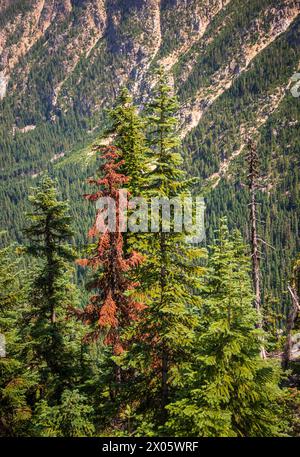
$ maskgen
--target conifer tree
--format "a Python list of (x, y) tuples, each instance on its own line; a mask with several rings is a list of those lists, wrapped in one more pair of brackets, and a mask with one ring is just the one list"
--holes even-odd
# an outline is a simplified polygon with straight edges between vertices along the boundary
[(91, 406), (88, 405), (86, 397), (80, 394), (78, 390), (72, 390), (65, 389), (61, 396), (61, 403), (51, 407), (45, 400), (41, 400), (36, 407), (36, 412), (33, 418), (32, 425), (32, 429), (34, 436), (53, 437), (83, 437), (92, 436), (95, 430), (91, 419), (93, 410)]
[[(26, 250), (35, 261), (35, 266), (29, 292), (29, 309), (24, 312), (23, 336), (29, 341), (26, 356), (39, 372), (43, 379), (62, 391), (64, 382), (69, 383), (74, 366), (74, 359), (75, 341), (78, 341), (78, 336), (73, 322), (66, 320), (67, 311), (70, 306), (76, 305), (77, 297), (76, 289), (72, 282), (72, 271), (69, 263), (75, 258), (74, 250), (69, 243), (73, 235), (70, 224), (72, 219), (68, 213), (68, 205), (59, 199), (58, 192), (53, 181), (49, 176), (45, 176), (29, 198), (33, 209), (27, 215), (29, 222), (26, 232), (30, 242)], [(53, 386), (53, 395), (56, 390)]]
[[(187, 363), (189, 350), (191, 350), (193, 339), (193, 329), (197, 322), (199, 277), (203, 270), (198, 260), (204, 254), (202, 250), (186, 243), (186, 232), (174, 230), (174, 220), (171, 215), (170, 231), (165, 230), (163, 214), (160, 208), (157, 233), (148, 233), (145, 240), (146, 261), (140, 268), (141, 287), (147, 298), (148, 307), (144, 314), (144, 318), (134, 330), (137, 340), (127, 355), (127, 363), (136, 370), (136, 386), (142, 393), (139, 410), (159, 410), (159, 414), (155, 414), (154, 423), (163, 423), (166, 418), (166, 406), (173, 394), (172, 384), (176, 385), (176, 378), (182, 364)], [(177, 149), (179, 142), (175, 132), (177, 122), (175, 115), (178, 106), (176, 100), (171, 94), (171, 89), (168, 85), (164, 73), (160, 70), (158, 84), (155, 90), (154, 97), (148, 107), (150, 160), (151, 170), (147, 174), (147, 198), (154, 197), (158, 199), (169, 199), (176, 198), (179, 203), (187, 193), (191, 182), (185, 179), (184, 173), (181, 169), (182, 159)]]
[(95, 222), (89, 233), (90, 238), (95, 238), (96, 242), (91, 247), (91, 254), (89, 258), (78, 261), (81, 265), (93, 268), (94, 274), (87, 286), (89, 290), (95, 290), (84, 310), (77, 310), (77, 314), (82, 320), (90, 325), (92, 329), (88, 335), (88, 339), (97, 340), (101, 334), (104, 339), (104, 344), (112, 348), (114, 354), (118, 354), (124, 350), (121, 339), (121, 331), (139, 316), (140, 311), (144, 308), (143, 304), (134, 300), (128, 292), (136, 287), (135, 283), (128, 278), (129, 272), (141, 263), (142, 259), (140, 254), (134, 251), (125, 259), (123, 251), (123, 235), (121, 231), (121, 214), (119, 202), (119, 191), (128, 178), (118, 170), (124, 165), (124, 161), (120, 159), (121, 154), (115, 146), (103, 148), (101, 157), (104, 163), (100, 166), (101, 177), (94, 179), (90, 178), (89, 183), (94, 185), (98, 188), (94, 193), (85, 195), (86, 200), (95, 202), (100, 198), (110, 198), (115, 204), (115, 227), (102, 226), (104, 208), (98, 209)]
[(128, 180), (124, 185), (129, 191), (132, 196), (141, 196), (145, 183), (145, 175), (147, 168), (147, 152), (145, 132), (146, 128), (145, 120), (140, 116), (127, 89), (122, 87), (115, 108), (109, 112), (109, 115), (111, 124), (106, 133), (114, 136), (114, 144), (121, 152), (121, 158), (124, 161), (120, 168), (120, 172), (127, 176)]
[(11, 247), (7, 247), (0, 250), (0, 412), (0, 437), (7, 436), (17, 436), (26, 434), (26, 430), (32, 415), (32, 410), (27, 400), (27, 395), (33, 383), (32, 377), (26, 368), (20, 354), (22, 346), (22, 341), (19, 334), (18, 329), (20, 322), (21, 309), (23, 308), (26, 295), (24, 288), (20, 280), (21, 276), (25, 277), (20, 264), (20, 258), (16, 260), (16, 251)]
[[(122, 88), (115, 107), (109, 112), (110, 126), (106, 133), (114, 138), (114, 143), (121, 153), (120, 158), (123, 162), (120, 167), (120, 173), (123, 173), (128, 179), (123, 184), (124, 189), (128, 192), (128, 198), (132, 199), (135, 197), (146, 197), (147, 180), (146, 173), (148, 169), (148, 150), (146, 142), (146, 122), (138, 112), (131, 96), (126, 88)], [(125, 258), (133, 250), (144, 251), (144, 236), (141, 230), (135, 232), (127, 231), (123, 233), (123, 247)], [(132, 215), (132, 210), (128, 206), (127, 211), (128, 218)]]
[(121, 157), (122, 152), (113, 146), (103, 148), (99, 147), (101, 162), (99, 177), (89, 179), (89, 183), (96, 187), (95, 192), (85, 195), (88, 201), (95, 203), (101, 198), (108, 199), (115, 204), (112, 210), (113, 225), (109, 226), (109, 220), (105, 220), (106, 207), (98, 207), (94, 224), (89, 231), (91, 242), (88, 248), (88, 257), (78, 261), (79, 265), (92, 268), (91, 274), (86, 283), (87, 290), (92, 293), (86, 306), (82, 309), (75, 310), (76, 315), (89, 327), (85, 340), (97, 355), (97, 365), (101, 367), (101, 376), (98, 375), (99, 367), (92, 371), (92, 378), (89, 382), (89, 392), (92, 384), (104, 394), (93, 400), (95, 404), (95, 409), (101, 418), (102, 427), (121, 422), (121, 409), (123, 401), (123, 387), (128, 377), (127, 370), (123, 370), (117, 358), (128, 347), (128, 341), (123, 341), (123, 334), (133, 322), (139, 319), (144, 306), (142, 302), (134, 298), (133, 293), (138, 284), (132, 277), (136, 269), (142, 261), (142, 256), (136, 251), (128, 252), (125, 258), (121, 225), (123, 211), (120, 207), (119, 191), (127, 181), (127, 177), (118, 170), (125, 164)]
[[(261, 301), (260, 278), (260, 265), (259, 267), (260, 258), (258, 246), (257, 221), (257, 202), (256, 198), (257, 186), (258, 186), (257, 181), (259, 176), (258, 165), (258, 156), (256, 146), (251, 142), (249, 142), (249, 151), (247, 155), (247, 160), (249, 167), (249, 172), (248, 176), (251, 201), (250, 205), (251, 235), (252, 261), (252, 271), (253, 283), (255, 294), (255, 307), (258, 313), (262, 312), (261, 311)], [(263, 323), (260, 323), (261, 328)]]
[(184, 381), (180, 392), (178, 401), (168, 406), (170, 418), (167, 424), (167, 432), (181, 436), (188, 434), (195, 436), (278, 436), (286, 424), (280, 424), (277, 417), (280, 413), (279, 403), (282, 398), (282, 394), (278, 386), (280, 375), (279, 365), (260, 359), (260, 330), (256, 328), (259, 316), (252, 306), (253, 297), (250, 284), (249, 269), (250, 260), (245, 254), (245, 248), (238, 233), (229, 234), (225, 220), (222, 219), (215, 243), (212, 247), (208, 265), (208, 272), (206, 288), (203, 294), (203, 303), (192, 368), (182, 374)]

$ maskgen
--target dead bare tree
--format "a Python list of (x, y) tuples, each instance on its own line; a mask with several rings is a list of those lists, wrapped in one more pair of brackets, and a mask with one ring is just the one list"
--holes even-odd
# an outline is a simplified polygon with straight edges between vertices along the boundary
[[(257, 200), (256, 196), (258, 187), (259, 169), (259, 162), (256, 145), (252, 140), (248, 140), (248, 151), (246, 159), (248, 163), (248, 183), (250, 194), (250, 214), (251, 234), (251, 238), (250, 242), (251, 246), (252, 268), (252, 277), (255, 296), (254, 305), (259, 316), (258, 328), (263, 328), (263, 322), (261, 308), (261, 291), (260, 258), (259, 243), (261, 240), (258, 235)], [(266, 353), (262, 344), (261, 353), (261, 357), (266, 359)]]

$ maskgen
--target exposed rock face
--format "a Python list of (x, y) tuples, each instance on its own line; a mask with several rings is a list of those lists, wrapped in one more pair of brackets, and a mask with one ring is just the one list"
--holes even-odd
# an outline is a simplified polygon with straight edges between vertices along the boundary
[[(12, 13), (8, 14), (15, 2), (2, 0), (0, 6), (3, 17), (3, 25), (0, 36), (0, 99), (12, 90), (26, 92), (28, 75), (31, 70), (41, 71), (42, 66), (46, 67), (50, 57), (61, 56), (58, 60), (59, 74), (51, 77), (52, 93), (48, 97), (53, 109), (68, 109), (68, 103), (73, 103), (74, 90), (67, 82), (81, 59), (85, 58), (87, 67), (105, 53), (109, 53), (114, 61), (112, 77), (115, 89), (122, 84), (132, 83), (134, 93), (146, 95), (149, 88), (153, 83), (151, 64), (160, 62), (170, 73), (179, 61), (185, 58), (187, 63), (182, 66), (178, 79), (185, 82), (193, 68), (194, 57), (222, 31), (222, 26), (230, 19), (231, 11), (226, 18), (226, 9), (234, 2), (229, 0), (208, 0), (201, 2), (194, 0), (133, 0), (129, 2), (118, 0), (62, 0), (33, 0), (29, 2), (17, 2)], [(243, 42), (238, 52), (225, 58), (223, 67), (210, 76), (210, 84), (199, 89), (198, 93), (186, 102), (187, 107), (182, 110), (182, 137), (198, 124), (204, 111), (225, 91), (231, 86), (233, 80), (246, 70), (253, 59), (278, 36), (284, 33), (299, 13), (299, 5), (294, 0), (286, 0), (281, 2), (272, 2), (270, 6), (265, 8), (251, 21), (248, 29), (243, 32)], [(224, 14), (224, 19), (215, 28), (214, 33), (206, 37), (205, 34), (216, 17)], [(105, 93), (97, 95), (96, 109), (101, 107), (106, 97)], [(43, 52), (31, 52), (40, 42), (43, 48)], [(60, 96), (63, 87), (65, 87), (62, 107)], [(86, 76), (80, 75), (80, 83)], [(13, 82), (8, 88), (9, 81)]]
[(180, 18), (180, 26), (178, 30), (178, 36), (175, 42), (174, 50), (167, 55), (161, 58), (160, 62), (167, 70), (171, 70), (178, 60), (180, 56), (184, 54), (191, 48), (193, 44), (200, 40), (204, 34), (212, 20), (231, 0), (207, 0), (204, 2), (198, 2), (194, 0), (190, 1), (184, 1), (176, 0), (170, 5), (171, 7), (167, 10), (166, 19), (166, 23), (175, 13), (175, 17)]
[[(187, 108), (182, 109), (183, 126), (181, 136), (183, 137), (196, 126), (198, 125), (203, 114), (212, 103), (221, 95), (230, 88), (234, 80), (244, 71), (245, 71), (253, 59), (267, 47), (280, 35), (286, 31), (299, 14), (299, 5), (296, 7), (294, 0), (287, 0), (283, 7), (276, 8), (272, 7), (265, 10), (263, 15), (254, 20), (249, 29), (245, 31), (240, 48), (234, 54), (230, 55), (228, 61), (224, 60), (224, 65), (218, 71), (211, 75), (211, 84), (201, 88), (193, 99), (187, 102)], [(255, 35), (255, 41), (252, 40)], [(267, 24), (268, 30), (265, 29)]]
[(292, 336), (292, 342), (291, 359), (294, 360), (299, 360), (300, 358), (300, 333), (297, 333)]
[(3, 12), (11, 3), (12, 5), (12, 0), (0, 0), (0, 12)]
[[(69, 14), (72, 8), (70, 0), (57, 1), (57, 0), (48, 1), (42, 0), (36, 0), (31, 2), (31, 8), (25, 9), (18, 14), (18, 10), (16, 10), (16, 14), (6, 23), (0, 33), (0, 44), (1, 64), (5, 69), (7, 76), (11, 71), (18, 62), (44, 34), (54, 20), (58, 21), (62, 21), (65, 15)], [(11, 4), (14, 2), (7, 2), (6, 11)]]
[[(86, 175), (86, 167), (94, 158), (90, 145), (101, 133), (105, 124), (106, 109), (112, 106), (120, 86), (127, 85), (142, 108), (156, 80), (154, 69), (159, 64), (164, 66), (180, 102), (180, 135), (183, 141), (182, 152), (187, 170), (199, 177), (208, 193), (207, 212), (213, 223), (225, 213), (234, 226), (238, 222), (244, 235), (248, 230), (243, 179), (243, 153), (247, 139), (260, 134), (265, 172), (262, 184), (262, 198), (271, 199), (260, 206), (265, 210), (267, 239), (277, 249), (267, 254), (266, 271), (275, 272), (269, 280), (278, 291), (289, 274), (286, 259), (295, 255), (299, 223), (295, 206), (299, 199), (297, 188), (299, 181), (299, 101), (297, 88), (300, 56), (300, 35), (299, 0), (0, 0), (0, 190), (4, 203), (0, 230), (5, 229), (18, 241), (22, 240), (21, 223), (26, 195), (32, 179), (37, 178), (49, 166), (70, 198), (75, 214), (79, 214), (80, 186)], [(282, 256), (282, 261), (269, 261), (273, 255)], [(113, 138), (101, 138), (101, 144), (108, 144)], [(77, 227), (82, 236), (83, 227)], [(275, 221), (277, 214), (281, 224)]]
[(0, 99), (1, 99), (5, 96), (6, 92), (7, 83), (7, 79), (4, 72), (2, 72), (4, 71), (0, 72)]
[[(34, 92), (37, 98), (34, 102), (40, 106), (41, 116), (46, 122), (53, 122), (58, 116), (76, 107), (85, 116), (93, 116), (109, 103), (121, 85), (129, 85), (137, 97), (144, 100), (155, 81), (152, 70), (157, 63), (164, 66), (177, 90), (190, 81), (196, 88), (184, 98), (181, 113), (181, 137), (183, 138), (199, 124), (203, 115), (223, 93), (230, 89), (234, 81), (250, 67), (252, 62), (281, 35), (285, 33), (299, 15), (299, 4), (296, 0), (262, 1), (262, 7), (245, 6), (249, 19), (238, 29), (232, 28), (232, 38), (221, 65), (206, 74), (204, 80), (194, 84), (195, 75), (203, 70), (197, 66), (205, 56), (207, 51), (222, 34), (237, 14), (236, 10), (243, 2), (238, 0), (133, 0), (126, 2), (119, 0), (32, 0), (27, 2), (0, 0), (0, 6), (2, 27), (0, 33), (0, 99), (12, 96), (17, 97), (19, 106), (25, 105)], [(37, 123), (37, 114), (30, 105), (30, 113), (20, 128)], [(18, 109), (15, 117), (25, 117)], [(244, 21), (237, 19), (237, 25)]]

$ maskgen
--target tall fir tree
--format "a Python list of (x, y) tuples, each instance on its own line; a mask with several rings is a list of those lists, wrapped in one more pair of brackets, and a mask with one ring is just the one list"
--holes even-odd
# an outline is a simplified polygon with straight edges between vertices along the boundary
[(260, 317), (252, 306), (253, 297), (250, 280), (250, 260), (245, 254), (245, 247), (239, 234), (235, 232), (230, 236), (227, 229), (226, 220), (222, 219), (215, 243), (211, 249), (208, 265), (208, 272), (205, 291), (202, 295), (203, 301), (200, 323), (193, 358), (192, 368), (182, 373), (184, 381), (176, 402), (168, 406), (170, 418), (167, 424), (167, 433), (183, 436), (187, 434), (194, 436), (279, 436), (286, 424), (277, 420), (281, 411), (280, 405), (283, 395), (278, 386), (280, 379), (280, 368), (278, 364), (260, 359), (260, 330), (255, 327)]
[[(192, 348), (194, 335), (193, 330), (198, 321), (197, 310), (199, 305), (198, 288), (203, 268), (198, 261), (204, 254), (203, 250), (187, 243), (185, 231), (177, 231), (175, 227), (174, 208), (171, 209), (170, 231), (165, 227), (166, 221), (160, 208), (157, 216), (155, 233), (148, 233), (144, 240), (145, 261), (139, 270), (141, 289), (145, 294), (148, 306), (143, 319), (132, 332), (136, 334), (136, 341), (128, 352), (126, 363), (135, 370), (136, 381), (134, 387), (143, 393), (140, 397), (141, 401), (135, 404), (137, 411), (149, 412), (148, 420), (154, 410), (154, 427), (165, 422), (167, 413), (166, 406), (174, 394), (177, 375), (183, 364), (188, 363), (188, 354)], [(171, 89), (168, 85), (164, 73), (160, 70), (158, 83), (153, 98), (148, 107), (148, 121), (150, 157), (150, 170), (147, 174), (147, 187), (146, 192), (149, 203), (152, 197), (162, 201), (175, 198), (181, 206), (183, 197), (189, 195), (188, 189), (192, 181), (186, 180), (182, 168), (182, 159), (178, 149), (179, 141), (176, 135), (177, 121), (175, 115), (178, 105), (176, 99), (171, 94)]]
[(108, 210), (113, 220), (113, 225), (109, 226), (109, 221), (105, 220), (107, 208), (98, 209), (94, 224), (89, 232), (89, 237), (96, 238), (96, 243), (92, 245), (90, 258), (78, 260), (78, 263), (83, 266), (91, 266), (96, 273), (87, 286), (91, 290), (96, 290), (96, 294), (90, 297), (90, 301), (83, 311), (78, 310), (78, 315), (92, 326), (89, 337), (95, 340), (99, 337), (101, 333), (105, 335), (104, 343), (112, 347), (115, 355), (122, 351), (122, 344), (120, 338), (120, 330), (130, 323), (131, 319), (136, 319), (140, 310), (144, 308), (142, 304), (134, 301), (125, 293), (135, 287), (134, 283), (127, 278), (126, 273), (140, 264), (143, 257), (134, 250), (129, 258), (124, 259), (123, 246), (123, 235), (121, 229), (122, 210), (120, 207), (119, 192), (123, 185), (129, 179), (118, 171), (125, 162), (120, 160), (121, 154), (115, 146), (101, 148), (101, 158), (104, 163), (100, 166), (101, 178), (89, 178), (89, 183), (97, 186), (98, 190), (94, 193), (84, 195), (87, 200), (94, 202), (101, 198), (111, 200), (114, 204), (112, 211)]
[[(146, 197), (147, 177), (147, 171), (149, 168), (149, 149), (146, 142), (146, 121), (139, 113), (127, 88), (122, 88), (116, 102), (116, 106), (109, 112), (110, 126), (105, 134), (112, 136), (114, 143), (121, 153), (120, 157), (121, 163), (120, 170), (128, 179), (123, 184), (124, 189), (128, 192), (128, 198), (133, 201), (134, 197)], [(127, 231), (123, 233), (123, 248), (125, 256), (130, 255), (131, 250), (143, 250), (144, 246), (144, 237), (142, 229), (135, 232)], [(133, 208), (127, 207), (127, 215), (129, 219)]]
[(21, 265), (20, 258), (13, 247), (7, 247), (0, 250), (0, 412), (0, 437), (26, 435), (29, 422), (32, 416), (32, 409), (28, 401), (28, 393), (35, 381), (34, 376), (27, 370), (21, 355), (21, 351), (23, 343), (19, 331), (21, 312), (26, 300), (26, 290), (21, 280), (21, 276), (24, 282), (24, 272)]
[(141, 195), (145, 186), (145, 176), (147, 169), (147, 153), (148, 151), (146, 143), (146, 122), (138, 112), (131, 96), (126, 88), (122, 88), (116, 102), (116, 106), (109, 112), (110, 125), (105, 134), (112, 135), (115, 146), (121, 151), (121, 157), (123, 161), (119, 171), (129, 178), (124, 185), (133, 197)]
[(73, 234), (69, 212), (68, 204), (59, 199), (59, 195), (54, 182), (49, 176), (45, 176), (29, 198), (33, 210), (27, 214), (28, 220), (26, 234), (30, 242), (25, 251), (34, 259), (34, 270), (29, 292), (29, 309), (24, 310), (23, 321), (23, 337), (28, 343), (25, 348), (24, 356), (29, 364), (37, 370), (41, 379), (41, 385), (52, 386), (47, 391), (46, 387), (40, 390), (47, 392), (48, 397), (58, 400), (65, 386), (69, 387), (72, 379), (76, 378), (77, 363), (76, 358), (80, 349), (79, 343), (80, 339), (80, 330), (74, 322), (66, 319), (68, 310), (71, 306), (75, 306), (78, 299), (76, 288), (72, 281), (74, 273), (71, 264), (75, 258), (75, 253), (73, 248), (70, 244)]

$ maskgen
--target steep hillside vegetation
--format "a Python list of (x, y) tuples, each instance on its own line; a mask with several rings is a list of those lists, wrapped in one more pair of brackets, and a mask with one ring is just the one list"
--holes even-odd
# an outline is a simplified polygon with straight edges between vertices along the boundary
[(135, 0), (128, 2), (117, 0), (48, 0), (0, 1), (0, 125), (1, 171), (0, 192), (3, 211), (0, 225), (7, 230), (6, 238), (22, 241), (23, 216), (28, 190), (44, 170), (49, 169), (57, 177), (64, 194), (70, 199), (74, 220), (81, 219), (77, 231), (77, 242), (83, 242), (89, 222), (88, 208), (81, 198), (85, 185), (84, 179), (91, 174), (94, 159), (89, 146), (104, 129), (106, 121), (106, 108), (111, 106), (120, 86), (127, 85), (139, 103), (146, 99), (155, 82), (154, 68), (160, 63), (166, 68), (181, 103), (180, 120), (185, 166), (191, 174), (201, 177), (206, 194), (208, 237), (219, 214), (228, 214), (230, 223), (241, 228), (246, 238), (249, 231), (247, 219), (247, 197), (244, 149), (247, 138), (260, 136), (260, 152), (262, 172), (261, 207), (261, 233), (267, 243), (264, 248), (264, 280), (270, 292), (276, 296), (284, 294), (291, 259), (299, 248), (299, 107), (300, 99), (291, 95), (292, 77), (299, 68), (299, 2), (291, 0)]

